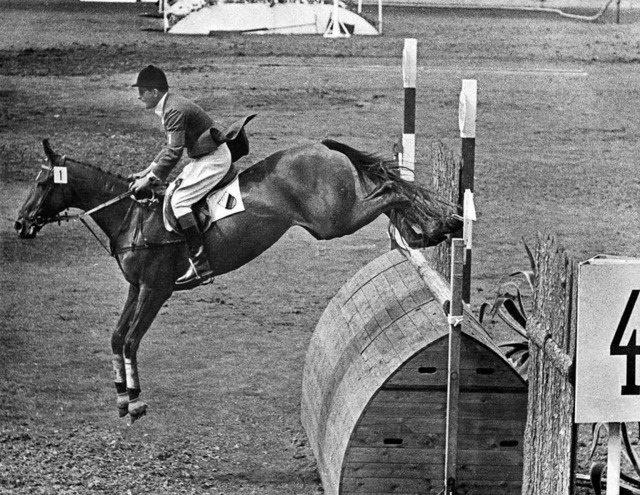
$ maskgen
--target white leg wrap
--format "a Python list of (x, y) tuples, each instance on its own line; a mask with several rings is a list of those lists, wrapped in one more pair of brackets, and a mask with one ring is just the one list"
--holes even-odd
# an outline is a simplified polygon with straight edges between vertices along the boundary
[(119, 355), (115, 355), (112, 357), (112, 361), (114, 373), (114, 383), (125, 383), (125, 367), (124, 358)]
[(128, 389), (140, 389), (137, 367), (133, 365), (130, 359), (125, 358), (124, 362), (126, 373), (126, 381)]

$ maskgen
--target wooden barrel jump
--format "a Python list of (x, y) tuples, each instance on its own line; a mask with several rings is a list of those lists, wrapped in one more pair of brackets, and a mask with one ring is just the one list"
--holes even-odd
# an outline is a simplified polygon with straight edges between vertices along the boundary
[[(325, 492), (329, 495), (392, 493), (397, 494), (439, 494), (444, 486), (445, 432), (446, 426), (449, 324), (440, 304), (411, 263), (398, 251), (391, 251), (370, 263), (344, 285), (325, 310), (312, 337), (307, 354), (303, 377), (302, 422), (315, 455)], [(527, 410), (527, 385), (521, 376), (505, 358), (476, 320), (467, 312), (462, 332), (459, 413), (457, 494), (519, 494), (522, 483), (522, 452)]]

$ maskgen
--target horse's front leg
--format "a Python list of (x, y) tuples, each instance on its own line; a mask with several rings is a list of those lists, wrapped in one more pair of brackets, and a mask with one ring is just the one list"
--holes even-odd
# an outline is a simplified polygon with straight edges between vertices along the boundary
[(114, 374), (114, 380), (117, 396), (117, 405), (120, 417), (125, 417), (128, 413), (128, 408), (129, 400), (127, 388), (125, 364), (123, 352), (126, 335), (128, 334), (135, 311), (137, 306), (139, 293), (139, 288), (133, 285), (130, 285), (127, 299), (122, 313), (111, 338), (111, 343), (113, 355), (112, 359)]
[(132, 423), (145, 414), (148, 406), (140, 398), (141, 391), (137, 363), (137, 353), (141, 340), (155, 318), (162, 306), (171, 295), (172, 290), (143, 287), (140, 291), (134, 315), (124, 342), (124, 362), (128, 399), (128, 413)]

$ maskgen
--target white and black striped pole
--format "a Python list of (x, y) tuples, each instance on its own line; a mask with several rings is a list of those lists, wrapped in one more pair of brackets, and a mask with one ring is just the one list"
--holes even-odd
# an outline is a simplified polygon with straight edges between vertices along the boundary
[(159, 7), (160, 5), (162, 10), (163, 16), (163, 30), (165, 34), (168, 32), (169, 28), (169, 21), (168, 14), (167, 10), (168, 4), (167, 0), (160, 0), (159, 3)]
[(417, 69), (417, 39), (405, 39), (403, 54), (403, 75), (404, 97), (404, 121), (402, 141), (402, 149), (400, 162), (402, 178), (411, 181), (415, 181), (415, 132), (416, 110), (416, 91)]
[(476, 215), (473, 197), (474, 189), (475, 161), (476, 118), (477, 100), (477, 81), (468, 79), (462, 81), (462, 88), (459, 103), (459, 122), (461, 141), (462, 167), (460, 177), (460, 187), (463, 197), (461, 198), (464, 210), (463, 217), (464, 217), (463, 236), (465, 243), (465, 252), (463, 274), (463, 283), (462, 298), (465, 303), (470, 304), (471, 292), (472, 233), (473, 223), (476, 219)]
[[(411, 182), (415, 181), (415, 138), (416, 98), (417, 60), (417, 39), (405, 39), (403, 51), (402, 72), (404, 91), (404, 117), (402, 141), (399, 145), (400, 149), (397, 150), (398, 145), (393, 146), (397, 156), (398, 165), (400, 168), (400, 177)], [(398, 245), (392, 234), (391, 239), (391, 249), (397, 249)], [(395, 226), (391, 229), (395, 231)]]

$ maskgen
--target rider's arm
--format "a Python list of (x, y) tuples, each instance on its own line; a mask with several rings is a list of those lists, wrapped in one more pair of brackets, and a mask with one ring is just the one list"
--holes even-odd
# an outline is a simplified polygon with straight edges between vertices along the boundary
[(179, 110), (169, 109), (164, 116), (164, 123), (166, 138), (165, 144), (152, 163), (150, 172), (157, 178), (161, 180), (166, 180), (170, 173), (180, 160), (185, 146), (185, 114)]

